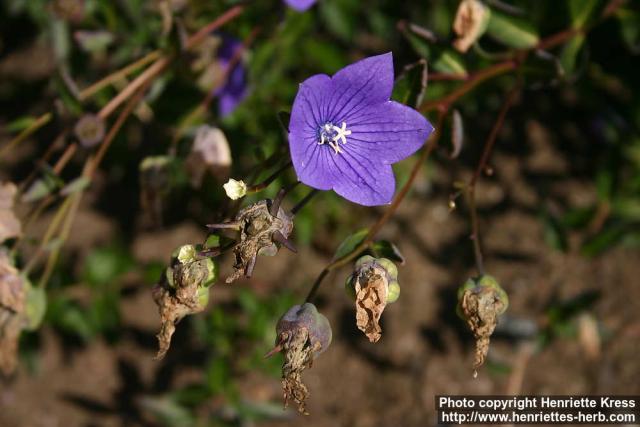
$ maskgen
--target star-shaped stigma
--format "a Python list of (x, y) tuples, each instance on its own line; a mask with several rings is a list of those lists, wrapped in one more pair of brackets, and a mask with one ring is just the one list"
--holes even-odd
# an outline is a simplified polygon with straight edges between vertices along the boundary
[(320, 141), (318, 141), (318, 145), (323, 145), (327, 142), (337, 155), (343, 151), (340, 148), (338, 143), (341, 142), (346, 145), (347, 141), (346, 136), (351, 135), (351, 131), (346, 129), (346, 123), (342, 121), (342, 127), (338, 127), (330, 123), (325, 123), (320, 129), (319, 133)]

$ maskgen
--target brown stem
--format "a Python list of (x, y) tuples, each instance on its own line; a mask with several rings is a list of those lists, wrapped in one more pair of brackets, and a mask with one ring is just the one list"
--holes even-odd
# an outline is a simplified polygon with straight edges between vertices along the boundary
[(522, 85), (518, 82), (515, 87), (510, 91), (502, 107), (486, 141), (483, 150), (480, 160), (471, 179), (467, 187), (467, 202), (469, 206), (472, 232), (470, 237), (473, 243), (475, 261), (478, 272), (481, 276), (485, 274), (480, 238), (479, 226), (475, 196), (476, 183), (486, 166), (500, 130), (503, 126), (506, 115), (516, 98)]

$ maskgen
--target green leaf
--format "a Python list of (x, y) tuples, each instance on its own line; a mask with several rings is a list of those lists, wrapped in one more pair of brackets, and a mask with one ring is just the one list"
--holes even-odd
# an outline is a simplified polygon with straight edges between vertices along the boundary
[(487, 33), (495, 39), (508, 46), (520, 49), (533, 47), (538, 43), (539, 39), (537, 32), (533, 26), (527, 21), (509, 16), (496, 11), (492, 10), (487, 29)]
[(47, 303), (46, 292), (40, 287), (33, 287), (27, 280), (26, 293), (26, 303), (25, 312), (27, 323), (25, 329), (32, 331), (37, 329), (41, 324), (46, 312)]
[(468, 74), (466, 69), (463, 63), (462, 58), (459, 54), (451, 50), (446, 50), (441, 53), (433, 63), (433, 67), (436, 71), (444, 73), (465, 76)]
[(189, 410), (178, 403), (169, 397), (159, 397), (144, 396), (140, 400), (141, 407), (150, 413), (160, 423), (167, 426), (189, 426), (194, 425), (194, 420)]
[(640, 52), (640, 25), (637, 24), (640, 22), (640, 12), (633, 10), (620, 8), (616, 13), (616, 16), (620, 24), (620, 31), (623, 40), (629, 49), (634, 53)]
[(581, 34), (577, 35), (568, 41), (563, 48), (562, 52), (560, 56), (560, 62), (565, 79), (570, 76), (574, 73), (578, 56), (581, 51), (583, 45), (585, 40), (585, 36)]
[(91, 181), (88, 177), (80, 176), (67, 184), (61, 189), (60, 194), (66, 196), (79, 192), (83, 191), (85, 189), (90, 185)]
[(401, 264), (405, 264), (405, 258), (395, 244), (391, 242), (384, 240), (380, 240), (382, 241), (377, 241), (372, 245), (371, 249), (375, 257), (378, 258), (382, 257)]
[(29, 116), (23, 116), (8, 123), (5, 128), (7, 132), (12, 133), (16, 132), (20, 132), (30, 127), (34, 123), (36, 122), (36, 118)]
[(568, 247), (568, 243), (565, 229), (562, 226), (558, 219), (547, 212), (543, 215), (544, 234), (544, 238), (547, 244), (554, 249), (565, 252)]
[(618, 225), (612, 225), (605, 228), (604, 230), (588, 241), (582, 246), (581, 251), (582, 255), (589, 257), (596, 256), (611, 248), (620, 242), (625, 237), (626, 233), (625, 227)]
[(428, 73), (426, 60), (422, 59), (414, 64), (407, 65), (396, 81), (394, 85), (392, 98), (399, 102), (412, 107), (416, 107), (421, 104), (426, 90), (427, 84)]
[(592, 14), (600, 0), (569, 0), (569, 10), (573, 28), (581, 28), (585, 26)]
[(350, 254), (363, 242), (367, 235), (369, 231), (366, 227), (357, 231), (346, 238), (339, 246), (336, 251), (332, 260), (336, 260), (344, 257)]

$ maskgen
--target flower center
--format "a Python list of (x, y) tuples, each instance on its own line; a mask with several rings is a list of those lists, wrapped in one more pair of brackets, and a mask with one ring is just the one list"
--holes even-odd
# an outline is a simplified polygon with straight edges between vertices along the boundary
[(330, 122), (327, 122), (319, 128), (318, 135), (319, 140), (318, 144), (323, 146), (326, 142), (335, 152), (337, 154), (342, 152), (339, 146), (339, 141), (343, 144), (347, 144), (347, 136), (351, 135), (352, 132), (346, 128), (346, 123), (342, 121), (342, 126), (339, 127)]

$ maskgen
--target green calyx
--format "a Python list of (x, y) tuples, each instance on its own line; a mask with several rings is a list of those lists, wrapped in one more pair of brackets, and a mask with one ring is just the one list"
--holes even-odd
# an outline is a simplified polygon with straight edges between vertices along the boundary
[(501, 302), (500, 311), (496, 314), (502, 314), (507, 310), (509, 303), (508, 295), (500, 285), (498, 281), (492, 276), (486, 274), (475, 278), (469, 278), (462, 286), (458, 288), (457, 294), (458, 304), (456, 311), (460, 318), (465, 319), (465, 317), (461, 309), (461, 302), (464, 295), (468, 290), (478, 294), (486, 292), (493, 292), (495, 300)]
[(387, 303), (393, 303), (399, 298), (400, 292), (400, 286), (397, 279), (398, 275), (398, 271), (396, 265), (390, 260), (386, 258), (375, 258), (368, 255), (364, 255), (357, 260), (354, 265), (354, 272), (349, 276), (345, 282), (345, 291), (350, 298), (355, 300), (356, 296), (355, 289), (356, 282), (361, 272), (367, 269), (373, 268), (381, 270), (385, 273), (388, 285)]

